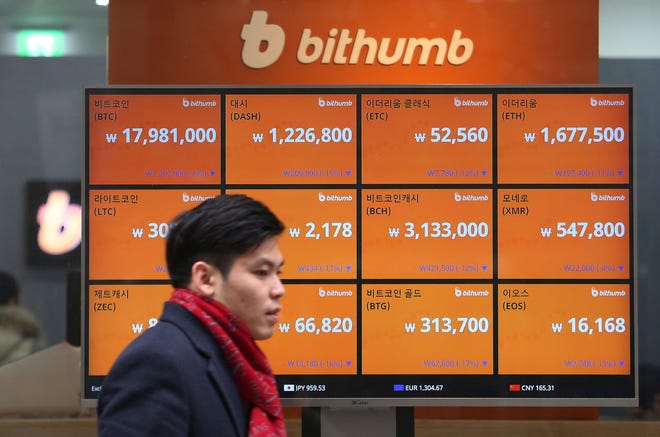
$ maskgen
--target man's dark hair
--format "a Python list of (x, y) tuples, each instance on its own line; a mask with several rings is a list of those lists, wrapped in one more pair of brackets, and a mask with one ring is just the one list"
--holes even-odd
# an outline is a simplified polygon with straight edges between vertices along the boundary
[(12, 299), (18, 302), (19, 288), (18, 283), (13, 275), (6, 272), (0, 272), (0, 306), (8, 305)]
[(171, 224), (166, 245), (166, 262), (173, 287), (187, 287), (190, 281), (192, 265), (198, 261), (205, 261), (217, 267), (223, 275), (227, 275), (236, 258), (255, 249), (267, 239), (281, 234), (285, 226), (264, 204), (245, 195), (235, 194), (231, 195), (220, 195), (206, 200), (194, 208), (178, 215)]

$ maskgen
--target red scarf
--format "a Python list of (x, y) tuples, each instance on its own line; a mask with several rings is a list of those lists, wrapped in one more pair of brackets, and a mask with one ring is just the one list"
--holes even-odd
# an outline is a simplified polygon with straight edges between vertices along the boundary
[(245, 324), (220, 303), (213, 299), (202, 297), (192, 291), (185, 289), (175, 289), (169, 301), (179, 304), (200, 320), (213, 336), (227, 359), (234, 375), (240, 395), (251, 407), (248, 436), (252, 437), (271, 436), (286, 436), (286, 432), (280, 400), (275, 379), (266, 357), (251, 336)]

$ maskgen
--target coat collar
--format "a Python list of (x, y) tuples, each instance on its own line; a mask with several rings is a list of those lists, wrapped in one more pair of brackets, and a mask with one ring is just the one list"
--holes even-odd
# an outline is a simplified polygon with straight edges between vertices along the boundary
[(207, 359), (207, 372), (215, 387), (226, 405), (238, 435), (247, 435), (246, 407), (238, 391), (232, 372), (227, 361), (215, 340), (208, 331), (197, 318), (182, 307), (172, 302), (166, 302), (161, 320), (175, 324), (185, 333), (198, 352)]

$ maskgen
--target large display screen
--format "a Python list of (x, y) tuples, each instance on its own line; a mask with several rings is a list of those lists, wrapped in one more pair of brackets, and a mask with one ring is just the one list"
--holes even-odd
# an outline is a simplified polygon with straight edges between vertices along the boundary
[(234, 88), (110, 87), (85, 89), (85, 171), (83, 195), (83, 399), (95, 402), (114, 359), (129, 342), (158, 322), (163, 303), (171, 294), (163, 251), (172, 217), (208, 198), (223, 193), (244, 193), (266, 203), (287, 226), (279, 244), (286, 260), (282, 278), (287, 290), (275, 337), (260, 343), (276, 373), (283, 404), (308, 406), (515, 405), (635, 405), (637, 397), (635, 278), (634, 88), (613, 86), (493, 87), (414, 86), (410, 87), (240, 87)]

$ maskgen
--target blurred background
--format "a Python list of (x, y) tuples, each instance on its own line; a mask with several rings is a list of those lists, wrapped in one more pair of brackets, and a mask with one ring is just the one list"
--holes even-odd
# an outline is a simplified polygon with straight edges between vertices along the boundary
[[(80, 250), (74, 235), (53, 254), (45, 253), (38, 243), (38, 223), (45, 214), (39, 212), (39, 205), (50, 204), (48, 194), (54, 191), (68, 193), (68, 198), (52, 199), (68, 213), (74, 214), (76, 205), (80, 205), (80, 179), (82, 174), (83, 122), (83, 87), (107, 85), (106, 52), (108, 31), (107, 6), (94, 0), (0, 0), (0, 206), (0, 271), (8, 272), (16, 278), (20, 292), (20, 303), (35, 316), (42, 329), (44, 347), (66, 341), (79, 344)], [(599, 0), (599, 83), (635, 85), (637, 92), (636, 109), (637, 185), (637, 235), (639, 362), (643, 370), (641, 374), (642, 406), (648, 409), (643, 418), (655, 418), (652, 405), (655, 393), (660, 392), (656, 368), (660, 367), (660, 323), (656, 315), (660, 312), (660, 295), (654, 286), (660, 284), (660, 227), (654, 222), (660, 218), (660, 204), (657, 193), (660, 188), (660, 173), (656, 167), (660, 161), (660, 91), (657, 86), (660, 69), (660, 0)], [(605, 408), (604, 414), (618, 414)]]

